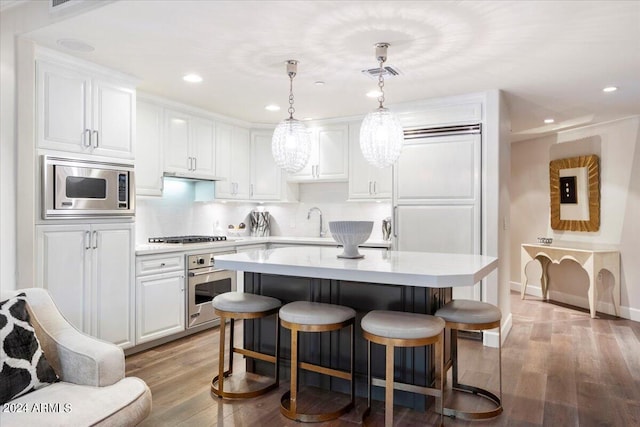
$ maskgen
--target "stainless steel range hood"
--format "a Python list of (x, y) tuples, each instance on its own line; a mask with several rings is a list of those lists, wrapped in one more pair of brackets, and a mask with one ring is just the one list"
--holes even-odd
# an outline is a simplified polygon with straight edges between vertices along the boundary
[(163, 174), (164, 177), (177, 178), (190, 180), (201, 181), (224, 181), (227, 179), (223, 177), (210, 176), (212, 175), (199, 174), (196, 172), (166, 172), (166, 170)]

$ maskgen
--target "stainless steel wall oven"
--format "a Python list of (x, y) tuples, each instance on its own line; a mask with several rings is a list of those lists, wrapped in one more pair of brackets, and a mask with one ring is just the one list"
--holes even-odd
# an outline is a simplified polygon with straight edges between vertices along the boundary
[(230, 253), (235, 253), (235, 251), (229, 251), (211, 252), (187, 256), (188, 283), (187, 290), (187, 328), (191, 328), (199, 325), (217, 320), (219, 316), (216, 316), (211, 302), (216, 295), (226, 292), (235, 291), (237, 286), (237, 275), (236, 271), (226, 270), (219, 269), (215, 267), (215, 256)]

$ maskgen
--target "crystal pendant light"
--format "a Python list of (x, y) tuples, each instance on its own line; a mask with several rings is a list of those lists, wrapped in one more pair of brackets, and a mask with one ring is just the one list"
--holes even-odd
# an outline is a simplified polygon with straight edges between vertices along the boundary
[(383, 106), (384, 99), (384, 80), (383, 76), (384, 70), (384, 63), (387, 58), (387, 53), (388, 43), (378, 43), (376, 46), (376, 58), (379, 62), (380, 68), (378, 83), (380, 94), (378, 98), (379, 106), (377, 109), (367, 114), (363, 120), (360, 131), (360, 146), (364, 157), (371, 165), (381, 168), (387, 167), (393, 164), (399, 158), (404, 140), (404, 135), (402, 127), (398, 118), (393, 113)]
[(279, 123), (274, 131), (272, 142), (272, 154), (276, 164), (281, 168), (290, 173), (295, 173), (303, 169), (306, 165), (309, 159), (311, 150), (311, 140), (310, 135), (305, 125), (292, 117), (295, 110), (293, 106), (294, 100), (292, 87), (293, 83), (293, 79), (296, 75), (298, 62), (294, 60), (287, 60), (287, 73), (290, 79), (289, 110), (289, 118), (285, 119)]

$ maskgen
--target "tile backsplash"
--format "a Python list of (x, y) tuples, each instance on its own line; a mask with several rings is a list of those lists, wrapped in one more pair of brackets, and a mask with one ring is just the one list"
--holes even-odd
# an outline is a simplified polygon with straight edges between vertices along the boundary
[(160, 236), (199, 234), (207, 235), (220, 234), (216, 230), (216, 222), (224, 234), (230, 234), (227, 230), (228, 225), (236, 226), (243, 221), (247, 227), (243, 234), (249, 235), (250, 220), (249, 215), (252, 210), (261, 209), (270, 213), (271, 221), (271, 235), (278, 236), (317, 237), (319, 230), (319, 219), (316, 211), (307, 219), (308, 211), (313, 207), (318, 207), (323, 212), (323, 228), (328, 231), (328, 222), (335, 220), (373, 220), (374, 224), (371, 239), (382, 239), (382, 219), (391, 215), (391, 201), (347, 202), (348, 190), (347, 183), (324, 183), (300, 184), (299, 203), (248, 203), (216, 201), (208, 202), (194, 202), (195, 187), (193, 181), (165, 179), (163, 197), (138, 196), (136, 200), (136, 244), (145, 243), (149, 237)]

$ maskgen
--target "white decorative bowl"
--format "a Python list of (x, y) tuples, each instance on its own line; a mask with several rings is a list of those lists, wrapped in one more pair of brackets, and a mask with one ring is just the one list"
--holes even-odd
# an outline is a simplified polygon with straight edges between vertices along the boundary
[(364, 243), (370, 236), (373, 226), (373, 221), (329, 221), (329, 229), (334, 240), (344, 246), (344, 252), (338, 255), (339, 258), (362, 258), (365, 256), (358, 252), (358, 245)]

